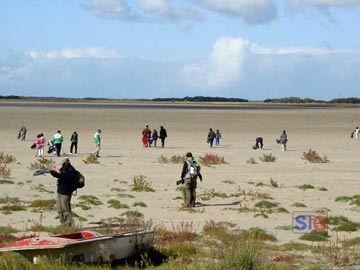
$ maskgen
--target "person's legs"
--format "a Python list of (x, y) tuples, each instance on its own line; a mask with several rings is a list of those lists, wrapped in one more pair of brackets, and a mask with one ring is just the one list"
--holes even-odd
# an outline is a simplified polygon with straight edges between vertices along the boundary
[(155, 147), (157, 147), (157, 139), (155, 139), (153, 140), (154, 146)]
[(44, 146), (41, 146), (40, 149), (40, 156), (43, 157), (44, 157)]
[(62, 224), (64, 224), (65, 221), (64, 218), (62, 204), (62, 199), (61, 197), (62, 195), (58, 193), (57, 196), (57, 202), (56, 200), (57, 204), (56, 203), (57, 207), (57, 212), (59, 216), (60, 222)]
[(70, 226), (71, 226), (72, 221), (71, 204), (71, 195), (61, 195), (62, 197), (62, 206), (63, 212), (64, 224)]
[(190, 186), (185, 186), (185, 191), (184, 196), (185, 196), (184, 200), (185, 204), (185, 207), (190, 207), (191, 205), (191, 199), (192, 195), (191, 191)]
[(59, 158), (61, 151), (61, 144), (55, 144), (56, 149), (56, 153)]
[(73, 151), (74, 143), (72, 141), (70, 148), (70, 152), (72, 155)]
[(263, 141), (261, 139), (260, 143), (260, 147), (262, 150), (263, 146)]
[(210, 146), (211, 147), (213, 147), (213, 140), (215, 139), (211, 139), (209, 140)]
[(97, 144), (96, 147), (96, 151), (94, 153), (95, 156), (98, 157), (99, 157), (99, 153), (101, 149), (100, 144)]
[(163, 138), (161, 138), (162, 149), (163, 148), (164, 148), (165, 143), (165, 139)]
[(215, 143), (217, 147), (219, 144), (219, 138), (216, 138)]
[(78, 142), (74, 143), (75, 150), (75, 154), (77, 154), (77, 143)]

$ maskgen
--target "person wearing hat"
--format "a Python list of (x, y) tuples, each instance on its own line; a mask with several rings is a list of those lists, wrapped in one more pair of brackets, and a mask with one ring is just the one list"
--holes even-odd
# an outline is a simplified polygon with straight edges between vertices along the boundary
[(75, 187), (75, 183), (77, 175), (77, 171), (75, 169), (71, 164), (70, 160), (68, 159), (63, 160), (61, 168), (52, 170), (50, 172), (52, 176), (58, 179), (57, 184), (57, 212), (58, 212), (61, 224), (71, 226), (72, 222), (71, 201), (72, 194), (76, 188)]
[(197, 180), (198, 176), (201, 182), (202, 180), (202, 176), (200, 172), (200, 165), (195, 161), (193, 156), (191, 152), (186, 153), (186, 159), (183, 165), (183, 167), (181, 175), (182, 182), (184, 183), (185, 187), (185, 207), (195, 207), (196, 196)]
[(62, 146), (63, 138), (63, 137), (60, 130), (58, 130), (57, 133), (54, 134), (53, 139), (53, 143), (56, 148), (56, 153), (59, 158), (60, 155)]

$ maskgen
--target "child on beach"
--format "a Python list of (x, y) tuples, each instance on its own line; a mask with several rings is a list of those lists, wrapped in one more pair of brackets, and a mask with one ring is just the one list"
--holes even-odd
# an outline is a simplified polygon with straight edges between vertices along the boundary
[(219, 130), (220, 129), (217, 129), (215, 135), (215, 142), (216, 146), (219, 146), (220, 140), (222, 137), (221, 138), (221, 134)]

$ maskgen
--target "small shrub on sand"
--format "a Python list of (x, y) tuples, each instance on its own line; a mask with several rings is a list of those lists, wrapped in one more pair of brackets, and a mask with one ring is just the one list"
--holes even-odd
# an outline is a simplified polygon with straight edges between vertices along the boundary
[(322, 158), (315, 150), (309, 149), (309, 151), (307, 152), (303, 152), (303, 156), (301, 158), (304, 160), (306, 160), (311, 163), (328, 163), (329, 161), (329, 160), (325, 154)]
[(14, 211), (22, 211), (26, 209), (22, 203), (20, 202), (16, 202), (18, 203), (10, 203), (3, 205), (0, 209), (0, 210), (8, 213)]
[(143, 214), (137, 211), (132, 210), (128, 210), (130, 211), (127, 211), (122, 214), (121, 215), (121, 216), (125, 216), (129, 218), (131, 217), (135, 217), (138, 218), (143, 217)]
[(257, 163), (255, 158), (252, 157), (246, 161), (246, 163), (251, 164), (259, 164)]
[(276, 181), (271, 178), (270, 179), (270, 186), (276, 188), (280, 187), (279, 186), (277, 182), (278, 181)]
[(146, 180), (144, 175), (141, 175), (137, 176), (133, 176), (133, 185), (132, 191), (141, 192), (154, 192), (156, 191), (152, 188), (151, 187), (152, 183)]
[(106, 202), (108, 203), (110, 208), (119, 209), (128, 208), (130, 207), (125, 204), (122, 204), (119, 200), (111, 199)]
[(14, 184), (14, 181), (10, 180), (0, 180), (0, 184)]
[(31, 202), (29, 206), (31, 207), (44, 209), (47, 210), (54, 210), (56, 205), (56, 200), (52, 199), (48, 200), (35, 200)]
[(55, 168), (56, 167), (56, 163), (52, 158), (46, 159), (48, 158), (38, 158), (37, 161), (31, 163), (29, 167), (30, 170), (48, 169), (50, 170)]
[(227, 164), (227, 163), (224, 159), (224, 157), (221, 157), (217, 155), (213, 154), (205, 154), (205, 156), (201, 157), (200, 155), (199, 160), (199, 161), (202, 165), (206, 166), (213, 165), (223, 164)]
[(174, 155), (169, 158), (168, 158), (163, 155), (161, 155), (158, 159), (159, 163), (164, 164), (169, 164), (167, 163), (176, 164), (181, 164), (185, 162), (186, 158), (185, 156), (178, 155)]
[(83, 162), (86, 164), (99, 164), (100, 162), (98, 161), (98, 157), (94, 154), (89, 154)]
[(276, 158), (276, 157), (271, 154), (273, 153), (267, 154), (264, 153), (262, 157), (259, 157), (259, 160), (263, 162), (275, 162)]
[(309, 241), (316, 242), (328, 241), (329, 236), (327, 231), (321, 231), (321, 232), (313, 230), (309, 233), (303, 234), (299, 239)]
[(298, 189), (302, 190), (306, 191), (304, 190), (311, 189), (315, 189), (315, 187), (309, 184), (306, 184), (299, 186)]
[(291, 205), (294, 207), (300, 208), (304, 208), (307, 206), (305, 204), (298, 202), (296, 202)]
[(96, 206), (104, 204), (95, 196), (91, 195), (83, 195), (78, 198), (79, 199), (79, 203), (76, 205), (84, 210), (88, 210), (92, 207), (89, 205), (96, 205)]
[(337, 231), (343, 231), (352, 232), (356, 231), (360, 228), (360, 224), (349, 220), (347, 217), (343, 216), (335, 216), (331, 217), (328, 217), (327, 222), (327, 224), (332, 225), (338, 225), (332, 230)]
[(355, 195), (353, 196), (341, 196), (336, 198), (335, 201), (338, 202), (350, 202), (350, 206), (351, 205), (359, 206), (360, 208), (360, 195)]
[(0, 152), (0, 164), (9, 164), (14, 162), (17, 160), (11, 155), (5, 154), (2, 152)]
[(0, 164), (0, 177), (7, 178), (9, 178), (11, 175), (11, 171), (10, 169), (5, 166), (7, 165)]
[(147, 205), (143, 202), (136, 202), (132, 205), (135, 207), (147, 207)]

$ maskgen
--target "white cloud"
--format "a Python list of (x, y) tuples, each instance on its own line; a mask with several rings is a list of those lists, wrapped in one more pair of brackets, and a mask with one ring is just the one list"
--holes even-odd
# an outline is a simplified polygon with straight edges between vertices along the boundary
[(360, 6), (360, 1), (358, 0), (288, 0), (287, 5), (287, 7), (291, 10), (295, 11), (302, 10), (306, 8), (319, 8), (326, 9), (335, 7), (336, 8), (349, 8), (357, 6)]
[(224, 14), (228, 14), (239, 17), (243, 19), (245, 23), (251, 24), (255, 24), (266, 23), (273, 20), (277, 17), (277, 8), (272, 0), (221, 0), (195, 0), (204, 7), (211, 10)]
[(191, 64), (184, 67), (182, 70), (181, 74), (186, 84), (192, 87), (208, 87), (217, 88), (225, 87), (230, 84), (237, 81), (241, 76), (241, 74), (247, 52), (248, 42), (239, 38), (230, 38), (222, 37), (214, 44), (212, 53), (208, 60), (204, 63)]
[(170, 20), (202, 20), (202, 16), (197, 12), (193, 9), (189, 7), (178, 7), (170, 4), (170, 0), (139, 0), (138, 7), (148, 16), (154, 15), (158, 16), (158, 19), (163, 20), (163, 19)]
[(67, 48), (60, 51), (52, 50), (54, 51), (46, 52), (31, 51), (24, 53), (32, 59), (36, 61), (37, 60), (52, 59), (58, 58), (71, 59), (76, 58), (99, 59), (107, 59), (120, 58), (120, 54), (117, 51), (100, 47), (91, 47), (87, 48)]
[(138, 15), (137, 15), (133, 12), (132, 11), (126, 0), (90, 0), (83, 6), (86, 8), (91, 10), (95, 16), (103, 18), (111, 19), (128, 20), (136, 20), (138, 19)]

